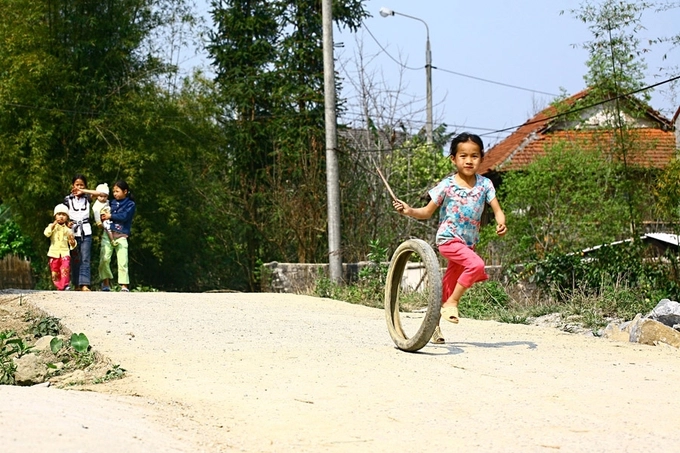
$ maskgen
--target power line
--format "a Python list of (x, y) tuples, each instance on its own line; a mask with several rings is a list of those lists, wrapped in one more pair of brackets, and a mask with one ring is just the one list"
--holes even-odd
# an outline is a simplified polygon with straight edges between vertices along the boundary
[(391, 59), (397, 64), (402, 67), (409, 70), (419, 70), (424, 69), (424, 66), (416, 68), (405, 65), (393, 57), (382, 45), (373, 34), (365, 23), (362, 21), (363, 26), (375, 42), (387, 56)]
[[(498, 85), (520, 90), (557, 97), (560, 95), (556, 94), (532, 89), (506, 83), (483, 78), (450, 70), (443, 68), (432, 66), (433, 69), (459, 76), (468, 78), (487, 83)], [(402, 63), (392, 56), (373, 34), (365, 23), (366, 22), (362, 22), (363, 26), (375, 42), (385, 54), (397, 64), (402, 67), (409, 70), (420, 70), (425, 68), (424, 66), (420, 67), (411, 67)]]
[(545, 122), (550, 120), (555, 119), (585, 110), (630, 96), (656, 87), (668, 83), (675, 81), (680, 79), (680, 75), (679, 75), (660, 82), (637, 89), (630, 92), (621, 94), (611, 98), (588, 105), (579, 107), (568, 111), (537, 120), (525, 122), (519, 125), (497, 130), (486, 134), (482, 134), (482, 136), (491, 135), (495, 133), (505, 132), (516, 129), (522, 126)]
[(479, 77), (457, 72), (442, 68), (432, 66), (433, 69), (472, 79), (488, 83), (507, 87), (530, 92), (534, 93), (547, 95), (549, 96), (558, 97), (559, 95), (557, 94), (531, 89), (509, 84), (495, 81)]

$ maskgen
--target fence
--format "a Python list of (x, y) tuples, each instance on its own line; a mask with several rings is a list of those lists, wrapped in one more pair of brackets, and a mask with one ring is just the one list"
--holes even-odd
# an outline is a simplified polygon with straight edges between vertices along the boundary
[(13, 255), (8, 255), (1, 259), (0, 260), (0, 289), (7, 289), (11, 288), (16, 289), (32, 289), (35, 283), (31, 267), (30, 261)]

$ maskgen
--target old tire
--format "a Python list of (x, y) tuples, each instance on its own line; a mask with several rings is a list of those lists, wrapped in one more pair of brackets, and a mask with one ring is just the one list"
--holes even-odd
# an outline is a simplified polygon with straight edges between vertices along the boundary
[[(390, 262), (385, 289), (385, 297), (384, 301), (387, 324), (389, 333), (397, 348), (410, 352), (418, 351), (427, 344), (439, 322), (442, 292), (440, 267), (437, 255), (427, 242), (419, 239), (409, 239), (401, 244), (395, 251)], [(424, 308), (425, 312), (418, 327), (411, 327), (416, 332), (410, 336), (405, 331), (402, 319), (406, 312), (400, 308), (400, 297), (403, 291), (402, 281), (407, 264), (415, 258), (420, 263), (425, 273), (421, 280), (424, 285), (420, 291), (426, 299)], [(418, 323), (419, 318), (410, 321), (411, 325)]]

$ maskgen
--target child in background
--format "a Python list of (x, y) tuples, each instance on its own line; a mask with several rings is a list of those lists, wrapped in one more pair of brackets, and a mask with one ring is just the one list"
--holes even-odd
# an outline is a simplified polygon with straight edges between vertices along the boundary
[(102, 290), (110, 291), (110, 279), (114, 277), (109, 266), (113, 252), (115, 249), (118, 268), (118, 282), (121, 286), (121, 292), (129, 292), (128, 249), (128, 240), (131, 230), (131, 224), (136, 210), (136, 206), (128, 185), (125, 181), (119, 180), (113, 185), (113, 199), (110, 204), (111, 212), (102, 212), (101, 217), (102, 221), (111, 220), (112, 224), (111, 231), (116, 242), (115, 246), (106, 236), (102, 237), (99, 270), (100, 276), (103, 280)]
[(95, 190), (99, 193), (95, 201), (92, 205), (92, 211), (95, 221), (98, 226), (103, 228), (113, 246), (117, 245), (113, 237), (111, 230), (111, 221), (109, 220), (101, 221), (101, 214), (105, 212), (110, 213), (110, 205), (108, 200), (109, 188), (105, 182), (97, 186)]
[(90, 261), (92, 238), (92, 231), (90, 223), (90, 203), (92, 195), (96, 196), (100, 195), (98, 192), (87, 189), (87, 180), (85, 176), (81, 174), (76, 174), (72, 180), (71, 193), (64, 198), (64, 203), (67, 207), (70, 220), (69, 224), (77, 241), (78, 247), (72, 254), (71, 270), (73, 282), (77, 288), (83, 291), (89, 291), (91, 275), (90, 266)]
[[(496, 222), (496, 232), (500, 237), (506, 234), (505, 216), (496, 197), (495, 188), (489, 179), (476, 173), (484, 157), (483, 143), (480, 137), (474, 134), (462, 133), (453, 139), (450, 149), (450, 158), (457, 170), (455, 174), (444, 179), (434, 188), (429, 191), (430, 201), (427, 206), (420, 208), (413, 208), (401, 200), (392, 201), (394, 208), (402, 214), (421, 220), (429, 219), (438, 208), (440, 223), (436, 236), (436, 243), (440, 252), (448, 261), (448, 266), (443, 277), (441, 317), (452, 323), (459, 323), (458, 304), (465, 291), (475, 283), (488, 279), (482, 259), (473, 250), (479, 239), (479, 232), (484, 204), (488, 203), (493, 211)], [(430, 342), (440, 344), (445, 342), (438, 325)]]
[(49, 258), (49, 266), (51, 273), (51, 278), (57, 290), (69, 290), (70, 274), (70, 251), (74, 249), (77, 244), (72, 232), (67, 223), (69, 219), (68, 208), (64, 204), (60, 204), (54, 207), (54, 216), (55, 220), (46, 227), (44, 231), (45, 236), (50, 238), (50, 246), (47, 255)]

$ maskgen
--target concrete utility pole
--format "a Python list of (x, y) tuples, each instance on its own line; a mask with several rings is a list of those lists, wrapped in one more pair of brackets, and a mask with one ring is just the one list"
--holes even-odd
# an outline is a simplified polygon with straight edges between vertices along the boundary
[(326, 149), (327, 195), (328, 227), (329, 263), (330, 279), (334, 282), (340, 284), (342, 280), (341, 232), (340, 213), (340, 195), (338, 162), (336, 152), (337, 145), (335, 80), (333, 46), (332, 11), (332, 0), (322, 0), (324, 78)]

